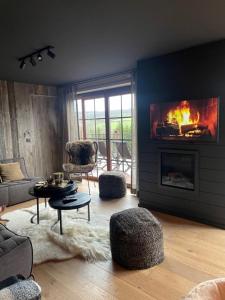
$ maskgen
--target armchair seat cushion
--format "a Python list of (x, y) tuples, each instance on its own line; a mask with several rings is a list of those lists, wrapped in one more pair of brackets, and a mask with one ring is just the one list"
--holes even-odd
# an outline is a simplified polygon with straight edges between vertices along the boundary
[(88, 173), (92, 171), (95, 166), (95, 164), (80, 165), (76, 165), (71, 163), (66, 163), (64, 164), (63, 165), (63, 170), (68, 173)]

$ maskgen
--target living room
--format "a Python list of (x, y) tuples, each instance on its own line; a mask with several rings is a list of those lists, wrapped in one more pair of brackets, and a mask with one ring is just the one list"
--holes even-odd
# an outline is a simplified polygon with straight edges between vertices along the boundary
[(0, 50), (0, 285), (0, 299), (153, 299), (158, 300), (193, 299), (225, 299), (225, 258), (224, 249), (225, 207), (224, 203), (225, 191), (225, 90), (224, 86), (225, 70), (225, 4), (222, 0), (174, 1), (101, 1), (24, 1), (7, 0), (0, 3), (2, 46)]

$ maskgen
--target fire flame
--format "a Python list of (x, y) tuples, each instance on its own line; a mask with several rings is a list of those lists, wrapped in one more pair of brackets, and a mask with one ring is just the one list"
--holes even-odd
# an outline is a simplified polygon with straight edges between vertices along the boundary
[(199, 112), (197, 111), (193, 114), (191, 111), (189, 102), (186, 100), (184, 100), (180, 102), (179, 106), (176, 107), (176, 109), (172, 110), (169, 111), (167, 115), (167, 120), (169, 123), (176, 124), (179, 126), (180, 132), (181, 130), (181, 126), (184, 125), (194, 124), (198, 124), (200, 116)]

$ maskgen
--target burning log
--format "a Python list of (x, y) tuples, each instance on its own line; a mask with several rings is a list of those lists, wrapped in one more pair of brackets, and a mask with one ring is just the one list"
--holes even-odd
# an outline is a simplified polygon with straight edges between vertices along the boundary
[(208, 126), (207, 126), (200, 124), (189, 124), (187, 125), (181, 125), (181, 133), (184, 134), (189, 133), (187, 132), (198, 130), (198, 131), (202, 131), (208, 129)]
[(207, 125), (199, 124), (190, 124), (186, 125), (182, 125), (181, 128), (181, 132), (183, 135), (198, 136), (211, 136), (211, 134), (210, 130), (209, 130)]
[(178, 125), (169, 123), (165, 124), (160, 123), (160, 125), (159, 123), (156, 129), (156, 134), (157, 136), (166, 137), (171, 136), (175, 136), (179, 135), (179, 127)]

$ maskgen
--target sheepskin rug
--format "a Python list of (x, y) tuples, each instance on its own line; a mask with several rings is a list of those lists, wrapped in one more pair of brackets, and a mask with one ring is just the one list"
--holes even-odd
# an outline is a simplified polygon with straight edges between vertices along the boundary
[(102, 215), (95, 213), (94, 205), (91, 202), (91, 221), (87, 223), (87, 207), (81, 208), (78, 212), (75, 210), (62, 211), (63, 229), (63, 235), (59, 235), (59, 222), (52, 228), (51, 228), (57, 219), (57, 211), (49, 207), (45, 208), (43, 203), (40, 206), (40, 225), (30, 223), (31, 217), (36, 214), (36, 205), (26, 209), (21, 209), (4, 214), (2, 217), (9, 220), (6, 225), (9, 229), (18, 234), (28, 236), (31, 240), (33, 246), (34, 264), (39, 264), (49, 260), (63, 260), (78, 256), (83, 258), (88, 261), (93, 262), (99, 260), (107, 260), (111, 258), (109, 238), (109, 219)]

